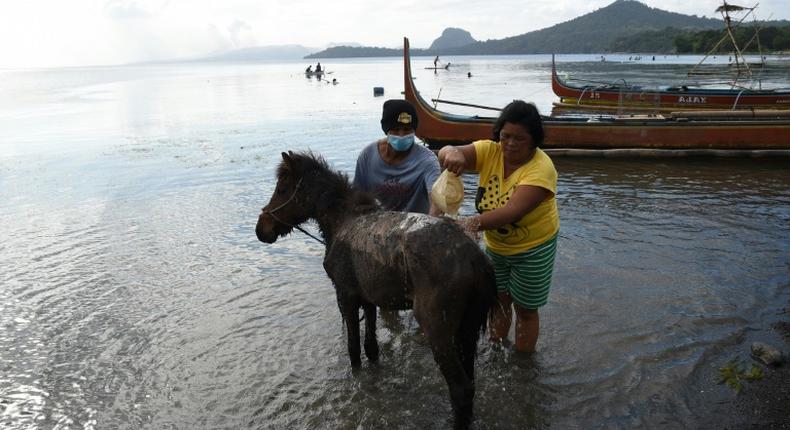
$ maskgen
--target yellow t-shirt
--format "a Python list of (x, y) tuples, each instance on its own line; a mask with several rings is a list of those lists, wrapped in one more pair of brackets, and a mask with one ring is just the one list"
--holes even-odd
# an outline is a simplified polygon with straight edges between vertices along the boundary
[(524, 252), (543, 243), (555, 235), (559, 229), (559, 219), (556, 201), (557, 173), (552, 161), (545, 152), (538, 148), (530, 160), (511, 174), (508, 178), (504, 178), (504, 166), (502, 146), (498, 143), (488, 139), (474, 142), (476, 153), (476, 169), (479, 173), (479, 186), (475, 206), (479, 213), (505, 206), (517, 187), (523, 185), (539, 186), (551, 192), (551, 196), (542, 202), (538, 206), (515, 223), (501, 227), (495, 230), (486, 230), (484, 234), (485, 243), (489, 249), (501, 255), (512, 255)]

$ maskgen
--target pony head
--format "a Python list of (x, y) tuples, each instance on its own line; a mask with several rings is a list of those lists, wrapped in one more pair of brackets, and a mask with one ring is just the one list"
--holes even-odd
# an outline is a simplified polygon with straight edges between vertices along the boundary
[(282, 153), (283, 160), (277, 168), (277, 184), (268, 204), (263, 207), (256, 226), (256, 234), (259, 240), (266, 243), (274, 243), (278, 237), (289, 234), (295, 226), (307, 221), (312, 215), (311, 205), (306, 204), (311, 200), (304, 195), (306, 183), (305, 172), (311, 167), (308, 161), (317, 162), (315, 158), (302, 154), (295, 154), (291, 151)]

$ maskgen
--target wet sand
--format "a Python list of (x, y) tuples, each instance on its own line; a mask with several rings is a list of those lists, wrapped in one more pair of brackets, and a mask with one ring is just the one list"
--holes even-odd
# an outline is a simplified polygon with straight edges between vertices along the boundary
[[(790, 316), (785, 316), (784, 321), (772, 324), (768, 330), (773, 334), (779, 334), (784, 341), (780, 343), (773, 343), (773, 346), (781, 350), (784, 355), (784, 362), (778, 367), (761, 366), (764, 371), (763, 379), (746, 384), (741, 392), (736, 397), (732, 404), (737, 412), (747, 424), (732, 428), (761, 429), (790, 429), (790, 365), (787, 357), (790, 344)], [(790, 310), (785, 309), (786, 315), (790, 315)], [(747, 348), (751, 345), (745, 344), (741, 348)]]

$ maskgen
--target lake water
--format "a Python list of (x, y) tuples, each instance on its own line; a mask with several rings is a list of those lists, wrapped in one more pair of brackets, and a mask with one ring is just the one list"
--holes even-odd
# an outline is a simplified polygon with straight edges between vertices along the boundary
[[(351, 371), (334, 291), (321, 266), (323, 246), (298, 232), (269, 246), (256, 241), (253, 225), (272, 192), (273, 172), (282, 151), (311, 149), (325, 156), (336, 169), (352, 174), (358, 150), (383, 134), (379, 127), (381, 103), (402, 91), (402, 64), (399, 58), (324, 61), (338, 85), (305, 78), (302, 72), (309, 62), (246, 64), (170, 64), (0, 72), (0, 409), (1, 428), (300, 428), (309, 429), (448, 428), (451, 414), (446, 386), (410, 313), (380, 325), (381, 363)], [(475, 429), (712, 427), (747, 425), (733, 411), (734, 391), (715, 383), (717, 368), (732, 358), (747, 359), (750, 341), (778, 341), (769, 325), (786, 318), (790, 296), (790, 180), (787, 160), (677, 159), (628, 160), (557, 158), (561, 228), (554, 280), (548, 305), (541, 310), (542, 334), (534, 357), (479, 343)], [(425, 96), (498, 107), (517, 97), (534, 101), (545, 114), (551, 110), (549, 56), (443, 58), (457, 66), (437, 73), (421, 68), (432, 64), (432, 58), (413, 58), (415, 81)], [(631, 81), (677, 78), (700, 57), (657, 58), (656, 64), (597, 63), (594, 56), (562, 56), (564, 70), (612, 81), (627, 72)], [(767, 84), (788, 86), (787, 66), (773, 71)], [(464, 213), (470, 213), (474, 177), (469, 176)], [(385, 87), (385, 98), (372, 96), (374, 86)]]

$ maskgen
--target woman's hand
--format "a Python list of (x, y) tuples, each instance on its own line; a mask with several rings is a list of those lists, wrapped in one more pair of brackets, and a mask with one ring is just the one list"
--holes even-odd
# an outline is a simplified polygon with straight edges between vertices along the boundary
[(466, 165), (466, 158), (461, 150), (454, 146), (448, 145), (441, 148), (438, 153), (438, 157), (440, 166), (449, 170), (459, 176), (463, 171)]

